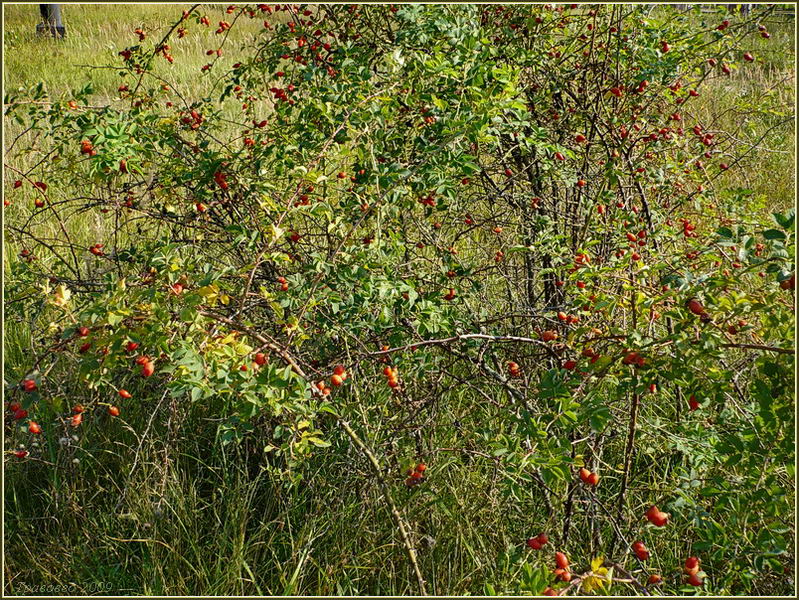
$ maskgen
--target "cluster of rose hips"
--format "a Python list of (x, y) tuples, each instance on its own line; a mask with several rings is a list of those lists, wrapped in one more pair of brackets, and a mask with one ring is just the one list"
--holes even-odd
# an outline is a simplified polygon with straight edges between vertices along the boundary
[(84, 408), (82, 405), (76, 405), (73, 409), (73, 415), (70, 420), (71, 427), (78, 427), (82, 423)]
[(649, 508), (645, 514), (646, 517), (649, 522), (658, 527), (664, 527), (668, 522), (669, 514), (661, 511), (655, 504)]
[(150, 377), (154, 372), (155, 367), (153, 361), (146, 355), (141, 355), (136, 358), (135, 361), (136, 364), (142, 367), (141, 371), (142, 377)]
[(553, 572), (557, 578), (564, 582), (570, 581), (572, 576), (569, 567), (569, 561), (565, 554), (561, 552), (556, 552), (555, 555), (556, 567)]
[(330, 387), (328, 387), (324, 381), (319, 381), (316, 385), (317, 390), (322, 394), (322, 395), (327, 396), (331, 394), (332, 390)]
[(602, 356), (590, 347), (587, 347), (582, 350), (581, 355), (584, 357), (589, 358), (589, 362), (593, 364)]
[(431, 207), (435, 207), (436, 205), (436, 201), (434, 197), (435, 193), (431, 193), (425, 197), (421, 197), (418, 201), (423, 205), (426, 205)]
[(646, 548), (643, 542), (639, 541), (635, 541), (631, 546), (632, 549), (636, 556), (640, 561), (644, 561), (650, 559), (650, 553)]
[[(200, 127), (204, 120), (203, 116), (195, 110), (191, 110), (189, 114), (181, 118), (181, 122), (189, 126), (191, 130), (196, 130)], [(220, 173), (215, 173), (214, 177), (218, 184), (220, 176), (224, 182), (224, 174)]]
[(557, 332), (550, 330), (545, 330), (539, 335), (544, 342), (548, 342), (557, 340), (559, 336), (558, 336)]
[(386, 376), (388, 385), (392, 388), (396, 388), (399, 386), (398, 375), (398, 371), (396, 367), (387, 366), (384, 367), (383, 372), (384, 376)]
[(694, 556), (692, 556), (685, 560), (684, 571), (688, 576), (687, 583), (696, 587), (703, 585), (703, 576), (700, 576), (700, 559)]
[(229, 188), (229, 184), (227, 181), (227, 174), (218, 171), (214, 173), (214, 180), (221, 189), (225, 190)]
[(407, 472), (407, 478), (405, 481), (405, 485), (410, 488), (421, 483), (424, 479), (424, 474), (427, 468), (424, 463), (419, 463), (413, 468), (409, 468)]
[[(170, 63), (174, 63), (174, 57), (168, 51), (172, 48), (167, 44), (162, 44), (156, 48), (156, 53), (160, 53), (163, 57), (165, 59)], [(183, 37), (178, 31), (178, 37)], [(185, 35), (185, 29), (183, 29), (183, 35)]]
[(286, 88), (280, 88), (274, 87), (270, 88), (270, 92), (274, 95), (275, 99), (292, 105), (296, 102), (287, 95), (292, 92), (296, 89), (293, 84), (289, 84)]
[(637, 352), (631, 351), (632, 352), (627, 352), (621, 362), (626, 365), (633, 365), (639, 368), (645, 366), (646, 362), (645, 358)]
[(587, 468), (584, 467), (579, 470), (579, 476), (583, 483), (589, 486), (593, 487), (597, 485), (599, 481), (599, 476), (597, 473), (589, 471)]
[[(305, 193), (301, 194), (298, 199), (298, 200), (294, 202), (294, 207), (302, 206), (306, 206), (310, 205), (311, 201), (309, 195), (311, 193), (316, 189), (313, 185), (308, 185), (305, 189)], [(264, 125), (266, 124), (266, 121), (263, 121)]]
[(348, 374), (346, 370), (343, 365), (335, 365), (333, 372), (334, 373), (331, 377), (331, 384), (335, 387), (341, 386), (348, 377)]
[(548, 541), (548, 536), (544, 533), (540, 533), (535, 537), (527, 539), (526, 544), (530, 549), (538, 550), (542, 548)]
[(95, 149), (93, 148), (93, 144), (88, 140), (83, 140), (80, 142), (81, 146), (81, 153), (90, 156), (95, 156), (97, 153)]
[(681, 218), (680, 220), (683, 225), (683, 233), (684, 237), (697, 237), (698, 234), (695, 233), (696, 226), (687, 219)]
[(579, 316), (566, 314), (565, 312), (559, 311), (557, 315), (558, 320), (566, 324), (575, 324), (580, 322)]
[(21, 404), (18, 402), (11, 402), (7, 404), (7, 410), (11, 417), (15, 420), (22, 420), (28, 416), (28, 411), (21, 407)]

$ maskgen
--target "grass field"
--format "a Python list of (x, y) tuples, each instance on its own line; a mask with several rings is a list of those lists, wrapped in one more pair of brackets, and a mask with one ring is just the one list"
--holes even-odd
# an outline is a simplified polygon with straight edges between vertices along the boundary
[[(311, 458), (301, 481), (289, 482), (263, 456), (262, 447), (253, 439), (239, 446), (224, 446), (217, 440), (217, 417), (210, 409), (187, 409), (164, 396), (154, 397), (125, 416), (124, 426), (112, 432), (95, 431), (91, 446), (68, 445), (81, 466), (42, 464), (5, 470), (5, 594), (52, 595), (33, 586), (59, 585), (69, 594), (154, 595), (401, 595), (414, 593), (414, 583), (377, 484), (362, 471), (362, 461), (346, 439), (333, 439), (334, 447)], [(527, 531), (531, 512), (546, 526), (553, 528), (558, 519), (538, 506), (535, 494), (514, 498), (496, 485), (494, 459), (475, 449), (463, 459), (446, 450), (461, 443), (457, 427), (438, 432), (440, 449), (429, 491), (397, 500), (419, 540), (419, 559), (433, 594), (482, 595), (493, 585), (498, 592), (525, 593), (519, 586), (523, 567), (510, 550)], [(795, 21), (785, 17), (769, 26), (771, 40), (758, 40), (754, 51), (760, 59), (704, 93), (694, 112), (716, 116), (718, 127), (735, 131), (742, 147), (756, 146), (744, 159), (746, 167), (724, 174), (723, 187), (752, 189), (756, 200), (746, 218), (756, 222), (795, 203), (795, 120)], [(62, 5), (68, 38), (59, 42), (35, 36), (38, 5), (4, 5), (4, 86), (7, 94), (43, 83), (51, 99), (68, 100), (73, 91), (91, 82), (95, 104), (118, 103), (119, 74), (107, 65), (118, 63), (118, 51), (135, 42), (134, 28), (156, 33), (168, 29), (187, 5)], [(212, 41), (206, 32), (194, 31), (174, 49), (175, 65), (160, 64), (158, 73), (185, 97), (207, 96), (214, 80), (199, 72)], [(36, 315), (27, 315), (4, 322), (4, 378), (11, 383), (27, 368)], [(96, 215), (84, 214), (70, 222), (78, 240), (86, 246), (110, 225)], [(455, 423), (466, 414), (478, 422), (491, 414), (465, 397), (462, 404), (441, 408), (440, 422)], [(236, 62), (236, 49), (249, 45), (262, 23), (256, 19), (235, 30), (223, 61)], [(4, 223), (20, 225), (33, 213), (25, 195), (4, 210)], [(2, 267), (6, 278), (12, 277), (22, 243), (7, 233)], [(752, 594), (783, 593), (788, 587), (778, 576), (766, 576), (751, 584)], [(4, 122), (5, 149), (23, 131), (16, 122)], [(63, 389), (65, 402), (90, 402), (85, 389)], [(225, 18), (225, 5), (201, 5), (212, 22)], [(39, 233), (46, 239), (59, 236), (56, 223), (40, 223)], [(663, 560), (679, 560), (681, 547), (660, 547)], [(586, 529), (575, 534), (584, 544), (593, 544), (593, 533)], [(15, 179), (14, 173), (4, 173), (4, 187)]]

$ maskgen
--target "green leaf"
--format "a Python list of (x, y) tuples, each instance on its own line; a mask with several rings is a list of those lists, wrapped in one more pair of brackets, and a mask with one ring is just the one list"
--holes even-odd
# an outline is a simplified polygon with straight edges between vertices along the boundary
[(765, 239), (772, 240), (778, 239), (779, 240), (784, 240), (788, 237), (781, 231), (774, 229), (770, 229), (762, 232), (762, 234)]

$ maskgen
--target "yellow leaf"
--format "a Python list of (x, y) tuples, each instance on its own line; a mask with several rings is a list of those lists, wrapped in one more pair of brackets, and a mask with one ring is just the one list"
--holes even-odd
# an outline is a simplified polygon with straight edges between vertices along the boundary
[(219, 343), (222, 345), (228, 345), (236, 342), (236, 335), (234, 331), (234, 333), (230, 333), (222, 339)]
[(270, 227), (271, 231), (271, 237), (273, 242), (278, 241), (282, 236), (284, 232), (283, 229), (272, 224)]
[(599, 556), (591, 561), (591, 574), (584, 579), (582, 585), (582, 589), (587, 593), (593, 593), (593, 591), (600, 589), (604, 591), (609, 582), (608, 569), (601, 566), (605, 559)]
[(71, 292), (65, 285), (61, 284), (56, 287), (53, 299), (52, 300), (53, 304), (60, 307), (66, 307), (70, 300), (71, 296)]
[(210, 284), (212, 285), (205, 286), (197, 290), (200, 295), (207, 298), (216, 295), (218, 292), (218, 286), (215, 284)]

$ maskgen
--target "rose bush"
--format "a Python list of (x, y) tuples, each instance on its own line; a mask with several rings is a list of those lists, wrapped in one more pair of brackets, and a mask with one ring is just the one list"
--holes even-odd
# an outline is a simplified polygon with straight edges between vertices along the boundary
[[(41, 438), (55, 457), (60, 437), (131, 415), (154, 415), (165, 398), (180, 405), (186, 428), (212, 417), (218, 442), (262, 447), (269, 465), (296, 485), (315, 476), (307, 466), (320, 457), (357, 450), (364, 470), (357, 477), (378, 482), (408, 563), (408, 585), (431, 592), (434, 559), (418, 555), (419, 538), (407, 516), (414, 502), (435, 505), (451, 460), (496, 473), (492, 484), (503, 498), (540, 507), (499, 562), (487, 592), (610, 589), (640, 592), (663, 574), (671, 592), (691, 583), (719, 593), (752, 590), (753, 572), (779, 573), (789, 564), (793, 450), (794, 212), (758, 205), (751, 191), (727, 186), (728, 172), (746, 168), (754, 149), (696, 106), (705, 90), (752, 60), (750, 40), (764, 32), (769, 9), (738, 17), (635, 6), (499, 5), (234, 6), (216, 26), (195, 6), (163, 37), (139, 32), (134, 44), (119, 51), (120, 102), (93, 107), (89, 87), (61, 101), (39, 90), (31, 98), (8, 97), (6, 115), (28, 128), (14, 153), (37, 158), (29, 168), (7, 159), (6, 173), (36, 204), (18, 210), (5, 235), (23, 249), (6, 276), (6, 318), (31, 320), (31, 355), (6, 367), (8, 415), (7, 449)], [(196, 75), (214, 82), (209, 98), (188, 97), (156, 67), (188, 36), (208, 37), (207, 63)], [(572, 574), (547, 554), (525, 549), (525, 539), (547, 528), (554, 546), (583, 561)], [(244, 51), (228, 58), (225, 42), (240, 20), (264, 19), (264, 29)], [(651, 548), (673, 547), (654, 563), (629, 546), (640, 538)], [(679, 574), (683, 560), (695, 553), (702, 557), (702, 573)], [(96, 224), (89, 242), (83, 224), (90, 214)]]

